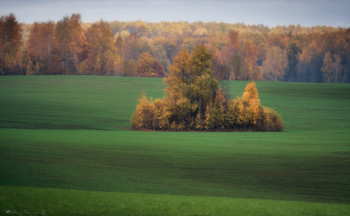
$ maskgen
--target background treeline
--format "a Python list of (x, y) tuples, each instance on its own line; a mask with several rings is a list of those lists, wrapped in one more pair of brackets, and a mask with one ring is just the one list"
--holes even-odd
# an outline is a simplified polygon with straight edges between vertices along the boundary
[(271, 28), (261, 25), (230, 24), (212, 22), (208, 23), (198, 22), (194, 23), (177, 22), (146, 23), (141, 21), (129, 22), (122, 22), (116, 21), (110, 22), (82, 23), (80, 15), (76, 13), (57, 22), (49, 22), (29, 24), (19, 24), (14, 15), (11, 14), (0, 18), (0, 75), (27, 74), (83, 74), (162, 77), (167, 75), (173, 57), (184, 48), (191, 53), (194, 47), (200, 44), (205, 44), (212, 54), (212, 68), (217, 79), (242, 80), (263, 80), (309, 82), (350, 82), (350, 29), (328, 27), (324, 26), (306, 27), (290, 25)]

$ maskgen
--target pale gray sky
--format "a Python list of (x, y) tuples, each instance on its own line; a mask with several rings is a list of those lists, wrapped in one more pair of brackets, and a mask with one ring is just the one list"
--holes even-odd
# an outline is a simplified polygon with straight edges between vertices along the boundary
[(278, 25), (300, 24), (304, 26), (326, 25), (346, 27), (350, 27), (350, 0), (244, 0), (164, 0), (57, 0), (0, 0), (0, 15), (6, 15), (13, 12), (19, 21), (27, 23), (47, 21), (51, 20), (55, 21), (59, 20), (64, 16), (74, 13), (81, 13), (83, 22), (94, 22), (102, 19), (108, 21), (118, 20), (121, 21), (127, 21), (142, 20), (148, 22), (173, 21), (190, 21), (188, 22), (203, 21), (205, 22), (212, 21), (233, 23), (242, 22), (249, 24), (263, 24), (272, 27)]

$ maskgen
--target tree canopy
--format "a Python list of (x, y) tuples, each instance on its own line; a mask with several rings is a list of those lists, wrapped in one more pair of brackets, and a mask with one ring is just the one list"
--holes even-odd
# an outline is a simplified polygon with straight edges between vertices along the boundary
[(167, 95), (164, 99), (149, 100), (144, 94), (140, 99), (132, 118), (131, 122), (133, 129), (170, 130), (184, 131), (193, 130), (250, 130), (273, 131), (281, 131), (283, 128), (283, 122), (279, 115), (274, 111), (261, 105), (256, 86), (254, 82), (248, 84), (242, 96), (232, 100), (226, 100), (222, 89), (213, 74), (211, 62), (212, 57), (205, 45), (199, 45), (194, 48), (190, 55), (185, 48), (173, 59), (173, 63), (170, 67), (169, 75), (164, 81), (167, 85), (166, 90)]
[(14, 14), (0, 17), (0, 75), (73, 74), (116, 75), (121, 76), (148, 76), (165, 77), (169, 74), (173, 59), (183, 49), (192, 52), (197, 45), (205, 44), (212, 55), (211, 63), (214, 76), (220, 80), (245, 80), (256, 81), (261, 80), (307, 82), (332, 82), (337, 83), (350, 82), (350, 28), (320, 26), (312, 27), (303, 27), (299, 25), (279, 26), (271, 28), (261, 25), (246, 25), (242, 23), (235, 24), (207, 22), (173, 22), (147, 23), (142, 21), (128, 22), (113, 21), (109, 22), (101, 21), (94, 23), (83, 23), (79, 14), (64, 17), (57, 22), (48, 22), (28, 24), (22, 24), (18, 23)]

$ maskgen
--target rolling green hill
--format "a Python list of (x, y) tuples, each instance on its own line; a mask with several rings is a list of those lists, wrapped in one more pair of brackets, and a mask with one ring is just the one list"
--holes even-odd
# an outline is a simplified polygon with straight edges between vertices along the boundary
[[(66, 204), (65, 197), (77, 202), (66, 208), (74, 215), (111, 214), (118, 211), (122, 215), (178, 215), (223, 215), (237, 211), (235, 215), (329, 215), (344, 215), (350, 212), (350, 85), (256, 82), (262, 104), (276, 110), (284, 120), (285, 130), (279, 133), (259, 132), (143, 132), (126, 130), (142, 90), (150, 97), (156, 98), (164, 96), (162, 79), (145, 78), (79, 76), (47, 76), (17, 77), (0, 77), (0, 186), (0, 215), (9, 210), (36, 210), (45, 209), (47, 215), (65, 215), (70, 214), (55, 208), (48, 202)], [(247, 82), (225, 81), (224, 85), (233, 98), (241, 95)], [(40, 200), (35, 204), (30, 200), (33, 196)], [(105, 214), (98, 209), (105, 204)], [(120, 205), (109, 205), (117, 201)]]

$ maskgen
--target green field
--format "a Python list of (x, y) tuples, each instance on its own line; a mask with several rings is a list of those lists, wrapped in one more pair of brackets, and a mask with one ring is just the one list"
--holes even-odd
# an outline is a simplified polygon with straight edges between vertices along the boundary
[[(164, 85), (162, 79), (146, 78), (79, 76), (15, 76), (0, 78), (0, 215), (9, 215), (8, 210), (21, 215), (43, 211), (48, 215), (230, 215), (350, 215), (350, 84), (324, 84), (256, 82), (262, 104), (276, 110), (284, 120), (285, 128), (283, 132), (143, 132), (127, 130), (139, 96), (144, 91), (147, 96), (155, 98), (162, 97)], [(247, 82), (224, 82), (229, 87), (232, 98), (241, 95)]]

